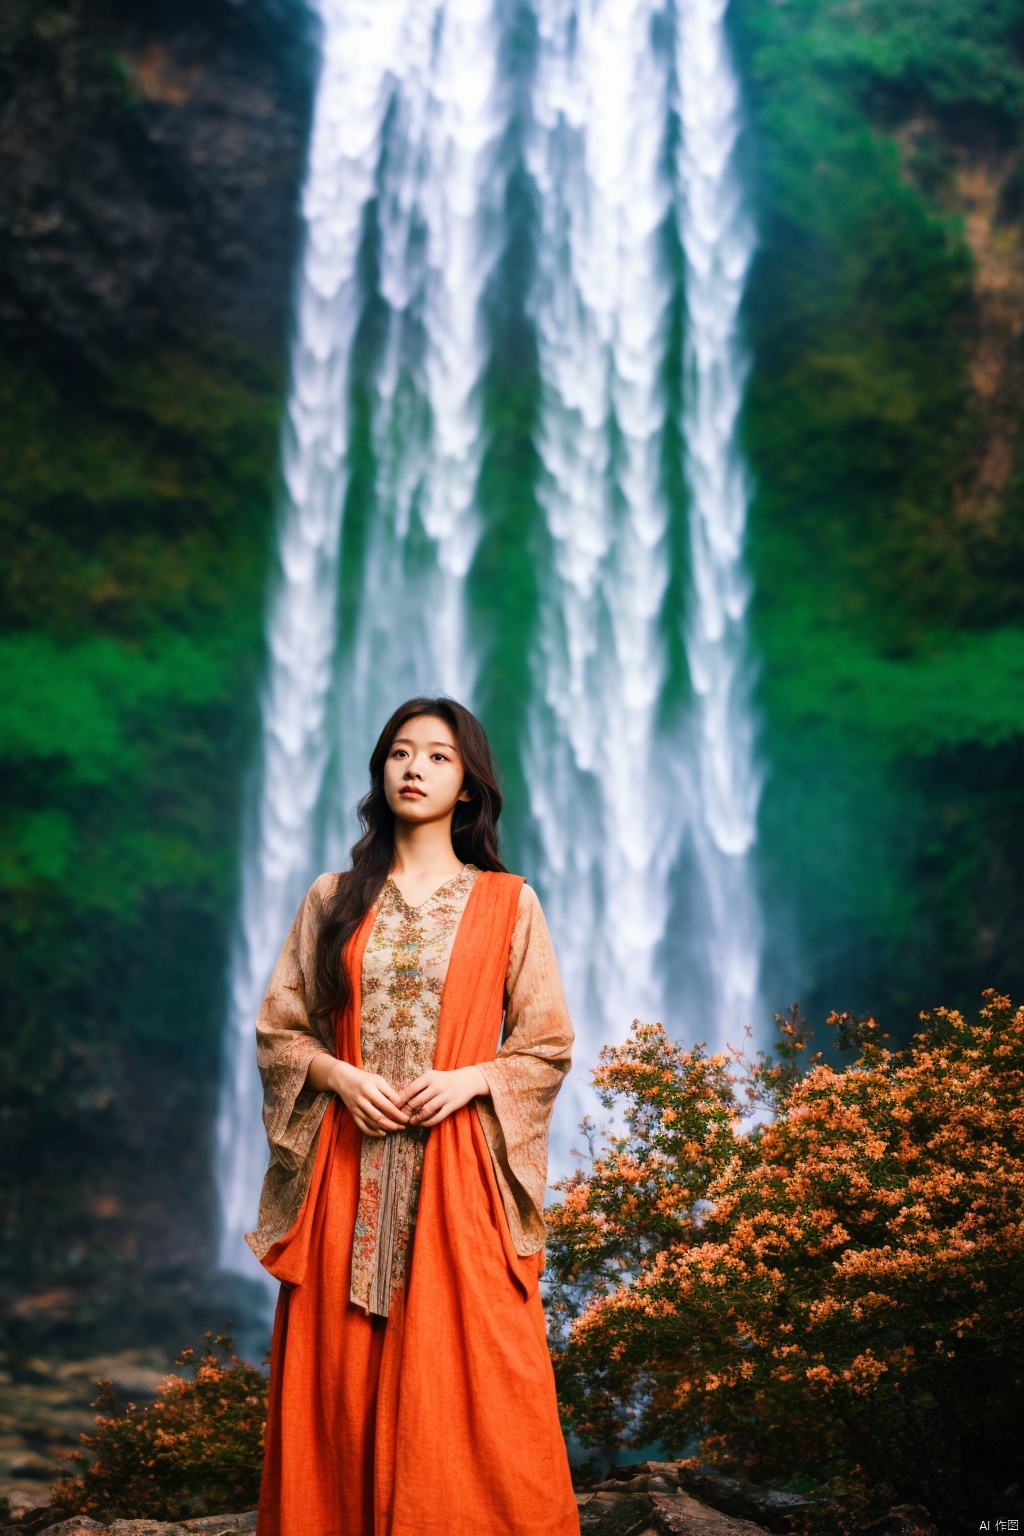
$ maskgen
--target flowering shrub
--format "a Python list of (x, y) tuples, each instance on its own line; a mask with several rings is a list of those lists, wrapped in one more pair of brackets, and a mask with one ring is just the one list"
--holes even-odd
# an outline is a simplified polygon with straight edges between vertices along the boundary
[[(989, 992), (977, 1024), (944, 1008), (923, 1016), (923, 1030), (904, 1050), (887, 1050), (874, 1020), (832, 1015), (840, 1047), (857, 1051), (853, 1065), (839, 1070), (807, 1051), (808, 1031), (797, 1010), (785, 1023), (778, 1057), (754, 1060), (680, 1049), (658, 1025), (636, 1024), (626, 1045), (604, 1051), (595, 1078), (604, 1103), (624, 1102), (626, 1132), (595, 1151), (591, 1169), (563, 1183), (564, 1201), (549, 1214), (556, 1369), (567, 1423), (586, 1443), (649, 1442), (680, 1449), (697, 1439), (703, 1457), (759, 1477), (827, 1481), (848, 1507), (870, 1508), (872, 1490), (923, 1502), (943, 1529), (998, 1502), (1007, 1485), (1023, 1481), (1019, 1427), (1024, 1396), (1024, 1010)], [(739, 1087), (772, 1117), (743, 1134)]]
[(259, 1494), (268, 1383), (259, 1370), (230, 1354), (231, 1340), (207, 1335), (207, 1351), (196, 1363), (191, 1349), (179, 1356), (177, 1365), (193, 1365), (193, 1379), (170, 1375), (163, 1381), (154, 1404), (140, 1409), (131, 1404), (120, 1414), (111, 1384), (101, 1382), (95, 1433), (81, 1436), (86, 1451), (71, 1458), (84, 1465), (79, 1475), (58, 1480), (51, 1493), (51, 1507), (63, 1514), (171, 1520), (254, 1508)]

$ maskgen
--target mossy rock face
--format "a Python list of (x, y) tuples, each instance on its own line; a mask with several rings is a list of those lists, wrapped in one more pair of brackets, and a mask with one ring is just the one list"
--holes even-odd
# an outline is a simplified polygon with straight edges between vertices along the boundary
[(755, 486), (749, 545), (754, 587), (752, 619), (766, 768), (760, 858), (769, 922), (768, 995), (800, 1000), (813, 1015), (838, 1005), (873, 1009), (901, 1035), (912, 1027), (919, 1008), (940, 995), (967, 1006), (987, 984), (1010, 989), (1021, 981), (1022, 920), (1008, 871), (1024, 869), (1024, 526), (1024, 466), (1018, 423), (1024, 410), (1024, 235), (1019, 188), (1019, 106), (1024, 97), (1024, 64), (1011, 10), (978, 11), (961, 0), (912, 7), (891, 3), (777, 6), (738, 0), (731, 18), (747, 89), (749, 182), (757, 200), (760, 240), (745, 307), (753, 362), (743, 431)]
[(16, 1347), (71, 1330), (113, 1338), (155, 1330), (173, 1347), (207, 1319), (200, 1296), (169, 1270), (198, 1273), (210, 1255), (209, 1127), (218, 1068), (227, 936), (234, 907), (242, 780), (252, 753), (285, 366), (287, 311), (298, 230), (297, 199), (310, 97), (311, 63), (301, 7), (227, 4), (125, 12), (120, 6), (11, 5), (0, 23), (0, 76), (9, 87), (0, 162), (9, 196), (0, 223), (0, 358), (0, 583), (6, 630), (0, 640), (0, 763), (4, 781), (0, 924), (9, 956), (2, 1049), (5, 1144), (18, 1176), (4, 1178), (7, 1231), (2, 1279), (17, 1292), (72, 1276), (77, 1298), (74, 1319), (31, 1308), (10, 1325)]

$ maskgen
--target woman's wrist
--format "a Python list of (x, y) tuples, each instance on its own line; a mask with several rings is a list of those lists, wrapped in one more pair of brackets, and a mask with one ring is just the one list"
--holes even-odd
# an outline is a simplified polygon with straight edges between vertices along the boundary
[(478, 1064), (465, 1068), (466, 1073), (475, 1075), (473, 1079), (479, 1085), (474, 1087), (473, 1097), (486, 1097), (490, 1095), (490, 1088), (486, 1076)]
[(325, 1051), (318, 1054), (311, 1059), (307, 1069), (307, 1081), (316, 1092), (332, 1092), (340, 1096), (343, 1087), (351, 1083), (353, 1075), (358, 1070)]
[(360, 1070), (344, 1060), (333, 1058), (329, 1074), (329, 1086), (339, 1097), (344, 1095), (345, 1091), (351, 1088), (360, 1075)]

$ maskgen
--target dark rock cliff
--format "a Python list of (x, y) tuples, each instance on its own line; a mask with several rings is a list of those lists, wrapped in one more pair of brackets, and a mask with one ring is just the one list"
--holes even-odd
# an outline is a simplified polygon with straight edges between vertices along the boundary
[(8, 338), (54, 338), (92, 358), (142, 348), (173, 336), (195, 337), (210, 332), (277, 353), (284, 333), (297, 228), (297, 195), (304, 150), (311, 68), (310, 23), (301, 5), (285, 0), (215, 0), (209, 4), (46, 4), (9, 0), (0, 14), (0, 285), (0, 329)]

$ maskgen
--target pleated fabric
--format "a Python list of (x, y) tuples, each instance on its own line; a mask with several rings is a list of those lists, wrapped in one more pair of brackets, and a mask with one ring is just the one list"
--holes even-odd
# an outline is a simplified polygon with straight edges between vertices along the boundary
[[(351, 1252), (359, 1185), (361, 1134), (340, 1101), (333, 1102), (321, 1126), (313, 1177), (296, 1225), (266, 1254), (265, 1265), (282, 1283), (272, 1346), (270, 1407), (257, 1536), (579, 1536), (579, 1523), (559, 1421), (539, 1288), (541, 1255), (522, 1257), (515, 1252), (475, 1102), (431, 1129), (426, 1145), (417, 1219), (405, 1290), (394, 1298), (387, 1322), (373, 1320), (349, 1301)], [(499, 1041), (506, 969), (522, 879), (487, 871), (478, 877), (457, 932), (442, 996), (435, 1066), (446, 1070), (494, 1058)], [(352, 999), (338, 1030), (338, 1056), (358, 1064), (361, 960), (373, 923), (372, 910), (348, 946)]]

